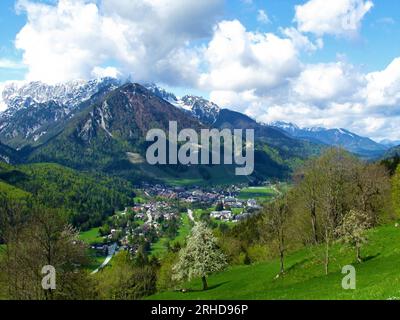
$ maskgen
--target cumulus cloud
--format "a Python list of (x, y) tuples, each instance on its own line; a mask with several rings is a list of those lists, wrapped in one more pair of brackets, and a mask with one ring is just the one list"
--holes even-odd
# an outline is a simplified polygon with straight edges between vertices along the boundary
[(355, 99), (358, 92), (362, 87), (364, 80), (362, 75), (358, 73), (352, 65), (341, 62), (336, 63), (316, 64), (307, 66), (301, 73), (298, 78), (293, 81), (293, 90), (302, 101), (309, 101), (315, 103), (333, 101), (351, 101)]
[(298, 28), (301, 32), (309, 32), (321, 36), (325, 34), (339, 36), (353, 36), (357, 34), (361, 26), (361, 22), (365, 15), (370, 11), (373, 6), (373, 2), (369, 0), (337, 0), (333, 1), (319, 0), (309, 0), (306, 4), (295, 6), (295, 21), (297, 22)]
[(23, 69), (24, 67), (24, 65), (22, 63), (8, 59), (4, 58), (0, 58), (0, 69)]
[(295, 28), (291, 27), (292, 28), (281, 28), (281, 32), (287, 37), (291, 39), (294, 45), (297, 49), (302, 51), (313, 52), (317, 50), (322, 49), (324, 45), (323, 40), (319, 37), (315, 42), (315, 43), (310, 40), (307, 36), (300, 32)]
[[(17, 6), (18, 10), (27, 13), (28, 21), (16, 37), (16, 48), (23, 50), (23, 61), (28, 67), (27, 79), (56, 82), (79, 78), (87, 78), (98, 73), (131, 75), (139, 81), (158, 81), (162, 79), (174, 85), (184, 81), (193, 83), (197, 80), (190, 78), (193, 74), (184, 73), (197, 62), (192, 54), (185, 56), (191, 41), (199, 40), (209, 35), (222, 9), (223, 0), (207, 0), (189, 3), (185, 0), (139, 0), (135, 1), (121, 0), (101, 0), (97, 1), (77, 0), (60, 0), (54, 5), (39, 3), (28, 0), (19, 0)], [(176, 68), (176, 59), (182, 57), (180, 69)]]
[(0, 81), (0, 112), (4, 111), (7, 107), (7, 106), (4, 102), (2, 97), (2, 93), (4, 88), (4, 83), (1, 83)]
[(261, 9), (259, 11), (258, 9), (257, 20), (260, 23), (267, 24), (271, 23), (271, 21), (266, 11)]
[[(400, 118), (400, 57), (394, 60), (385, 69), (367, 74), (356, 66), (344, 61), (336, 61), (328, 63), (306, 64), (301, 62), (304, 53), (310, 55), (324, 48), (323, 36), (328, 35), (351, 37), (358, 34), (363, 19), (373, 6), (371, 0), (311, 0), (295, 7), (296, 14), (294, 20), (297, 25), (279, 28), (277, 33), (265, 33), (249, 30), (238, 20), (220, 20), (224, 0), (206, 0), (198, 1), (174, 0), (58, 0), (51, 5), (31, 0), (18, 0), (18, 10), (26, 12), (28, 21), (16, 37), (16, 47), (23, 51), (23, 62), (28, 68), (27, 79), (53, 83), (72, 79), (110, 76), (114, 77), (131, 75), (135, 81), (158, 82), (171, 86), (183, 86), (210, 92), (210, 99), (221, 105), (247, 114), (263, 122), (279, 120), (291, 121), (303, 126), (344, 127), (376, 139), (385, 138), (399, 139), (398, 126)], [(269, 23), (268, 13), (259, 9), (257, 19), (262, 23)], [(0, 60), (0, 68), (11, 66), (10, 61)]]
[(104, 77), (119, 78), (121, 75), (121, 73), (117, 68), (113, 67), (99, 67), (97, 66), (93, 68), (91, 75), (94, 78), (106, 78)]
[(384, 70), (370, 73), (363, 73), (354, 66), (348, 63), (340, 61), (334, 63), (302, 65), (302, 71), (285, 85), (260, 94), (256, 89), (239, 92), (218, 90), (212, 92), (211, 97), (215, 101), (226, 107), (235, 106), (235, 110), (240, 110), (262, 122), (269, 123), (274, 121), (283, 120), (293, 122), (301, 126), (321, 126), (329, 128), (347, 128), (359, 134), (371, 137), (377, 140), (385, 138), (398, 139), (400, 135), (397, 129), (400, 118), (400, 58), (395, 58)]
[(243, 91), (256, 88), (257, 90), (262, 91), (278, 86), (285, 82), (299, 71), (298, 51), (292, 40), (288, 38), (283, 38), (271, 33), (266, 33), (250, 32), (237, 20), (220, 22), (216, 28), (212, 39), (205, 50), (204, 57), (208, 67), (207, 72), (202, 74), (200, 81), (200, 86), (205, 89), (220, 90)]
[(395, 59), (389, 64), (387, 68), (381, 71), (369, 73), (366, 77), (368, 83), (364, 91), (366, 98), (366, 102), (368, 106), (375, 107), (395, 107), (396, 111), (400, 114), (400, 109), (399, 111), (400, 103), (400, 57)]

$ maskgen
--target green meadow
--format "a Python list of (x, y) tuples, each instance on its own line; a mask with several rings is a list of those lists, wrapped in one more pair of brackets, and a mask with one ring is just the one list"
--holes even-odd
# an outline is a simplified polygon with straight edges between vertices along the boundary
[[(292, 300), (309, 299), (313, 300), (336, 299), (400, 299), (400, 246), (400, 229), (393, 226), (385, 226), (369, 231), (369, 243), (365, 245), (362, 251), (364, 262), (360, 264), (355, 263), (354, 252), (340, 245), (335, 245), (332, 249), (332, 261), (329, 274), (325, 275), (322, 261), (324, 248), (320, 246), (304, 249), (290, 254), (285, 262), (286, 274), (282, 277), (276, 277), (279, 271), (279, 260), (273, 260), (253, 265), (234, 266), (225, 271), (208, 277), (210, 290), (201, 291), (201, 279), (189, 282), (181, 286), (189, 291), (185, 293), (177, 292), (165, 292), (149, 297), (149, 299), (159, 300), (180, 299), (190, 300), (205, 299), (215, 300), (226, 299), (232, 300), (241, 299), (247, 300), (254, 299), (288, 299)], [(356, 290), (344, 290), (341, 285), (344, 275), (341, 271), (344, 265), (353, 265), (356, 269)]]

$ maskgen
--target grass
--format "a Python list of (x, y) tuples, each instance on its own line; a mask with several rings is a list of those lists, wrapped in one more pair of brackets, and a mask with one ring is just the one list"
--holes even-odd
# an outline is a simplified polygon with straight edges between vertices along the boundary
[(29, 198), (30, 194), (29, 193), (22, 190), (4, 182), (0, 180), (0, 192), (2, 192), (12, 199), (17, 200), (23, 200)]
[[(216, 207), (212, 207), (207, 210), (198, 209), (194, 210), (194, 217), (196, 221), (201, 221), (201, 216), (203, 212), (203, 211), (208, 212), (214, 211)], [(230, 228), (236, 225), (237, 224), (231, 221), (222, 221), (217, 219), (211, 218), (211, 221), (215, 223), (218, 226), (222, 225), (226, 225)], [(241, 208), (232, 208), (231, 210), (234, 215), (237, 215), (243, 213), (244, 210)]]
[(177, 176), (173, 177), (170, 176), (166, 177), (158, 177), (163, 179), (166, 183), (175, 186), (191, 186), (196, 185), (200, 186), (219, 185), (228, 185), (242, 183), (246, 183), (249, 181), (246, 176), (235, 176), (235, 166), (231, 165), (221, 165), (219, 166), (205, 166), (201, 167), (207, 172), (208, 179), (204, 178), (200, 173), (199, 166), (193, 166), (186, 169), (188, 170), (179, 173)]
[(167, 249), (167, 245), (168, 241), (172, 245), (179, 242), (183, 245), (184, 244), (186, 239), (190, 232), (192, 227), (190, 220), (187, 214), (183, 214), (182, 216), (182, 220), (177, 236), (173, 239), (172, 240), (166, 237), (163, 237), (159, 239), (156, 243), (152, 244), (151, 249), (151, 255), (159, 257), (161, 257), (166, 253)]
[[(319, 300), (324, 299), (342, 299), (375, 300), (400, 298), (400, 229), (393, 226), (383, 226), (369, 232), (369, 243), (363, 248), (362, 253), (365, 260), (362, 264), (356, 264), (353, 251), (338, 244), (332, 248), (332, 261), (329, 275), (325, 276), (322, 262), (323, 252), (323, 247), (317, 247), (304, 249), (289, 255), (285, 263), (287, 271), (284, 277), (276, 278), (279, 268), (279, 261), (275, 260), (249, 266), (233, 266), (226, 271), (209, 277), (210, 290), (200, 292), (201, 280), (195, 280), (182, 286), (189, 289), (188, 293), (172, 292), (163, 292), (148, 298), (163, 300), (171, 299), (200, 300), (209, 299), (213, 300), (260, 299), (288, 299), (292, 300), (303, 299)], [(342, 267), (349, 264), (354, 265), (357, 272), (357, 290), (345, 290), (340, 286), (344, 276), (341, 272)]]
[(177, 236), (174, 240), (173, 243), (177, 243), (178, 242), (182, 244), (186, 241), (187, 236), (189, 235), (192, 228), (192, 224), (188, 216), (189, 215), (183, 214), (182, 219), (182, 223), (178, 231), (178, 235)]
[(100, 253), (93, 249), (88, 249), (88, 252), (89, 260), (88, 264), (83, 266), (83, 270), (84, 269), (90, 272), (91, 272), (95, 270), (102, 265), (102, 264), (107, 257), (106, 255)]
[(106, 255), (102, 255), (98, 253), (94, 250), (92, 249), (88, 249), (88, 255), (90, 258), (89, 264), (86, 267), (85, 265), (85, 269), (91, 272), (95, 270), (100, 267), (105, 260), (106, 259)]
[(95, 228), (93, 228), (87, 231), (83, 232), (80, 233), (80, 239), (90, 245), (99, 243), (103, 243), (103, 239), (99, 234), (99, 227)]
[(243, 188), (239, 194), (238, 198), (242, 200), (255, 199), (261, 201), (268, 201), (272, 199), (276, 194), (276, 191), (271, 187), (251, 187), (247, 188)]

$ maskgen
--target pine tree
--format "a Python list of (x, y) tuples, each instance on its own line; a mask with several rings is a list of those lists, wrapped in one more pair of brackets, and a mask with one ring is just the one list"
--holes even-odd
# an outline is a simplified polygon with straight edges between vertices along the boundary
[(187, 246), (181, 250), (177, 264), (173, 267), (174, 274), (174, 278), (179, 281), (189, 280), (196, 278), (201, 277), (203, 285), (203, 290), (208, 289), (207, 276), (215, 272), (221, 271), (227, 266), (226, 257), (218, 247), (216, 240), (210, 229), (208, 229), (204, 223), (198, 223), (193, 228), (187, 242)]

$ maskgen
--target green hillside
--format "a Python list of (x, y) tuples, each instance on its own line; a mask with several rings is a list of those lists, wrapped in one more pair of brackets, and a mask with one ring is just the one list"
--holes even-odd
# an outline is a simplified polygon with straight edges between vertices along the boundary
[[(188, 293), (172, 292), (165, 292), (150, 297), (150, 299), (168, 300), (173, 299), (184, 300), (209, 299), (213, 300), (240, 299), (248, 300), (253, 299), (326, 299), (400, 299), (400, 275), (399, 271), (400, 259), (400, 228), (393, 226), (384, 226), (370, 231), (369, 236), (370, 241), (363, 250), (363, 256), (365, 260), (362, 264), (356, 264), (353, 251), (345, 249), (338, 245), (333, 249), (333, 259), (330, 274), (325, 277), (322, 261), (323, 247), (315, 247), (306, 249), (290, 254), (286, 262), (287, 271), (286, 276), (276, 279), (276, 275), (279, 271), (279, 261), (275, 260), (250, 266), (235, 266), (224, 272), (214, 275), (209, 278), (210, 289), (206, 291), (201, 291), (201, 281), (199, 280), (188, 283), (183, 287), (188, 289)], [(341, 288), (341, 282), (344, 276), (340, 273), (342, 267), (350, 264), (355, 265), (357, 272), (357, 289), (347, 291)]]
[(30, 193), (37, 202), (44, 204), (48, 207), (64, 209), (70, 214), (70, 219), (73, 224), (84, 230), (100, 225), (106, 217), (114, 213), (115, 210), (121, 209), (133, 202), (132, 201), (134, 194), (132, 185), (126, 180), (120, 179), (102, 174), (92, 174), (81, 172), (55, 164), (36, 164), (12, 166), (6, 164), (0, 163), (0, 191), (18, 198), (23, 198)]
[(0, 180), (0, 193), (2, 193), (10, 199), (19, 200), (27, 199), (30, 195), (29, 193), (22, 190), (6, 183)]

